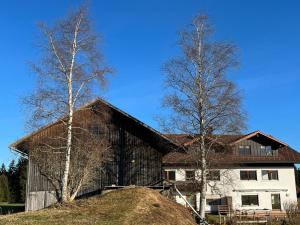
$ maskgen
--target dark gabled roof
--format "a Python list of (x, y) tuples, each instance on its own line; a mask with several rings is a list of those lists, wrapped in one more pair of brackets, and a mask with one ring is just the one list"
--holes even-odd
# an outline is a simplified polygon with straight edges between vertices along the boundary
[(253, 137), (259, 135), (261, 135), (280, 144), (280, 145), (287, 146), (289, 145), (279, 140), (271, 135), (264, 133), (261, 131), (255, 131), (253, 132), (242, 136), (236, 140), (231, 143), (234, 144), (235, 144), (241, 141), (252, 138)]
[[(289, 145), (285, 143), (272, 136), (262, 132), (263, 131), (255, 131), (248, 134), (222, 135), (213, 135), (211, 139), (215, 142), (226, 144), (235, 144), (239, 142), (259, 135), (269, 139), (275, 142), (276, 142), (282, 146), (287, 146)], [(199, 139), (197, 136), (193, 136), (189, 134), (163, 134), (167, 137), (175, 142), (185, 146), (188, 146), (192, 144)]]
[[(172, 151), (172, 150), (180, 148), (177, 144), (176, 144), (170, 139), (151, 127), (125, 112), (104, 100), (100, 98), (97, 98), (97, 99), (79, 108), (75, 111), (74, 116), (78, 112), (92, 107), (98, 104), (104, 105), (112, 110), (119, 115), (120, 115), (130, 121), (138, 125), (151, 134), (151, 136), (155, 137), (155, 141), (161, 145), (164, 149), (168, 148), (169, 150), (167, 151)], [(47, 129), (60, 123), (62, 123), (60, 122), (66, 118), (62, 118), (62, 119), (55, 122), (47, 125), (32, 133), (18, 140), (12, 144), (10, 146), (11, 149), (18, 152), (22, 154), (27, 154), (27, 149), (24, 149), (24, 143), (28, 142), (34, 136)]]
[(178, 145), (183, 145), (188, 142), (193, 140), (195, 138), (191, 135), (187, 134), (164, 134), (164, 136), (165, 136), (171, 140), (175, 143), (180, 144)]
[[(219, 157), (218, 161), (223, 164), (246, 163), (300, 163), (300, 153), (295, 150), (289, 146), (285, 143), (277, 139), (270, 135), (264, 133), (260, 131), (256, 131), (245, 135), (220, 135), (216, 137), (218, 143), (222, 143), (229, 146), (236, 144), (243, 140), (250, 139), (256, 136), (262, 136), (271, 140), (278, 143), (278, 156), (242, 156), (230, 154), (222, 155), (222, 157)], [(168, 166), (175, 165), (186, 165), (194, 163), (194, 157), (186, 152), (171, 152), (163, 157), (163, 163)], [(180, 145), (187, 147), (193, 144), (199, 138), (190, 139), (182, 137), (188, 137), (188, 135), (181, 134), (179, 140), (181, 140)], [(167, 134), (172, 139), (177, 137), (177, 135), (173, 135)]]
[[(246, 156), (232, 155), (228, 155), (219, 159), (220, 163), (225, 164), (248, 163), (300, 163), (300, 153), (299, 153), (295, 150), (287, 146), (278, 149), (279, 151), (279, 155), (277, 156)], [(191, 164), (195, 162), (193, 156), (187, 153), (179, 152), (171, 152), (169, 153), (163, 157), (163, 163), (165, 166), (180, 165), (186, 165)]]
[[(183, 146), (187, 146), (192, 145), (196, 140), (197, 142), (198, 138), (194, 136), (187, 134), (163, 134), (174, 142)], [(215, 135), (214, 138), (216, 141), (225, 144), (229, 144), (240, 139), (241, 138), (245, 136), (243, 135)]]

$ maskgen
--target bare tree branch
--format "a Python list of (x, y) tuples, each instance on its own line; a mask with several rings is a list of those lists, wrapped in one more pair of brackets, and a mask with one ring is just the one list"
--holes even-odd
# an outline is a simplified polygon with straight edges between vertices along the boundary
[[(187, 151), (193, 160), (193, 165), (196, 165), (195, 169), (200, 171), (195, 181), (200, 193), (200, 213), (203, 218), (205, 211), (207, 188), (209, 185), (213, 185), (207, 178), (210, 171), (218, 168), (215, 150), (220, 148), (219, 137), (223, 134), (235, 134), (240, 132), (245, 126), (245, 115), (241, 107), (241, 96), (235, 85), (226, 77), (226, 73), (233, 67), (237, 65), (235, 53), (235, 46), (229, 43), (219, 43), (211, 40), (212, 28), (208, 21), (206, 16), (200, 15), (193, 18), (193, 23), (180, 33), (179, 44), (183, 53), (178, 57), (171, 59), (164, 65), (163, 69), (166, 75), (166, 81), (167, 93), (162, 104), (172, 110), (166, 121), (168, 121), (167, 126), (171, 125), (173, 128), (173, 132), (188, 134), (194, 138), (193, 143), (189, 146)], [(219, 152), (219, 157), (223, 152)]]

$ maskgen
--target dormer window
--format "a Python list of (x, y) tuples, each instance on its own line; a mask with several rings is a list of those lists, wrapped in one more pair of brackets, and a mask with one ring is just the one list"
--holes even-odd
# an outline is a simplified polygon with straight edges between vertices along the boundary
[(240, 145), (239, 148), (239, 155), (243, 156), (247, 156), (251, 155), (251, 146), (249, 145)]

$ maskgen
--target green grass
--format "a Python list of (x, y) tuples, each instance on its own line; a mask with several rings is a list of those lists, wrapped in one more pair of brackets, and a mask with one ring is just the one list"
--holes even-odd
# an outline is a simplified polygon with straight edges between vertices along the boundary
[(9, 214), (20, 212), (24, 211), (25, 208), (24, 204), (14, 203), (9, 203), (4, 202), (0, 203), (0, 215)]
[(102, 196), (98, 196), (87, 199), (81, 200), (65, 205), (56, 205), (50, 208), (34, 212), (24, 213), (19, 213), (0, 217), (0, 225), (93, 225), (163, 225), (196, 225), (188, 210), (187, 209), (171, 200), (164, 197), (156, 191), (145, 188), (127, 188), (108, 193)]

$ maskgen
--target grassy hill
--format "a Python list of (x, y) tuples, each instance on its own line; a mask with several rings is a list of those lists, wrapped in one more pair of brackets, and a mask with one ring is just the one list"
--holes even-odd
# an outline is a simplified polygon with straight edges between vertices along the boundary
[(194, 221), (187, 209), (168, 199), (162, 196), (156, 191), (145, 188), (127, 188), (111, 192), (101, 196), (97, 196), (87, 199), (75, 201), (75, 202), (61, 206), (62, 205), (56, 205), (50, 208), (34, 212), (14, 214), (0, 217), (0, 225), (85, 225), (157, 225), (195, 225)]

